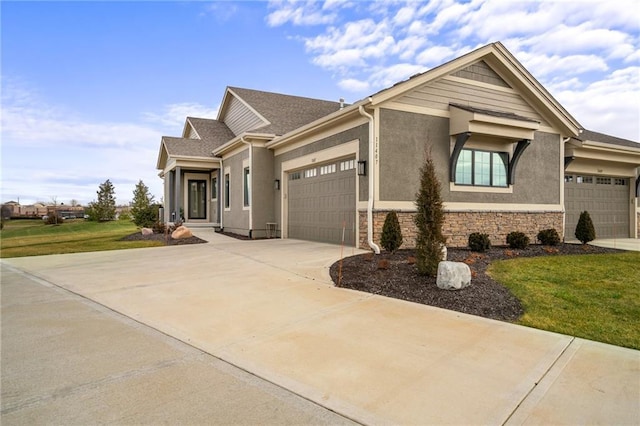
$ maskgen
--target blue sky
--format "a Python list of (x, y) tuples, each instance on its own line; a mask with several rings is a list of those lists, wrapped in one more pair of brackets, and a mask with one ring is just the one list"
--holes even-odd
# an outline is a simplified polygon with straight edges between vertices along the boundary
[(155, 168), (161, 135), (180, 135), (186, 115), (215, 119), (225, 86), (237, 86), (317, 98), (352, 102), (493, 41), (501, 41), (585, 128), (639, 141), (640, 135), (640, 13), (633, 1), (522, 2), (486, 0), (457, 1), (443, 0), (416, 2), (394, 1), (361, 2), (330, 0), (322, 2), (259, 1), (173, 2), (17, 2), (0, 2), (1, 32), (2, 147), (0, 196), (3, 202), (20, 199), (21, 204), (52, 200), (67, 203), (74, 199), (84, 204), (95, 199), (98, 185), (108, 179), (114, 182), (118, 204), (130, 201), (135, 183), (141, 178), (159, 200), (162, 194), (162, 183)]

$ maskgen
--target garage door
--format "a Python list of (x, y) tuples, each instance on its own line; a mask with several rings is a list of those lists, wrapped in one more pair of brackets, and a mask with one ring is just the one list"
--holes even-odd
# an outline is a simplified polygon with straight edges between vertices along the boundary
[(292, 238), (339, 244), (342, 242), (343, 230), (345, 245), (355, 246), (356, 207), (355, 184), (356, 179), (355, 162), (354, 158), (314, 166), (301, 170), (289, 173), (288, 182), (288, 236)]
[(629, 238), (629, 211), (630, 205), (629, 196), (629, 179), (620, 177), (606, 177), (571, 174), (565, 176), (566, 238), (572, 240), (575, 236), (575, 230), (581, 211), (588, 211), (594, 224), (597, 238)]

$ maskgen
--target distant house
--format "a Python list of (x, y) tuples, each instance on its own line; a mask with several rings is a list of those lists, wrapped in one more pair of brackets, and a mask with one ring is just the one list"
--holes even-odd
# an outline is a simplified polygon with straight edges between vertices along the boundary
[(640, 215), (638, 208), (640, 143), (585, 130), (500, 43), (493, 43), (397, 84), (351, 105), (233, 87), (226, 88), (217, 119), (187, 118), (181, 137), (162, 137), (157, 166), (164, 181), (165, 221), (184, 218), (188, 224), (216, 227), (258, 239), (276, 231), (279, 237), (338, 243), (362, 247), (377, 247), (385, 215), (392, 209), (398, 212), (407, 247), (412, 245), (415, 232), (412, 220), (421, 164), (427, 151), (435, 158), (446, 214), (444, 230), (449, 246), (465, 246), (470, 232), (488, 233), (495, 244), (502, 244), (510, 231), (524, 231), (534, 240), (539, 229), (553, 228), (571, 240), (580, 211), (589, 210), (599, 237), (639, 237)]

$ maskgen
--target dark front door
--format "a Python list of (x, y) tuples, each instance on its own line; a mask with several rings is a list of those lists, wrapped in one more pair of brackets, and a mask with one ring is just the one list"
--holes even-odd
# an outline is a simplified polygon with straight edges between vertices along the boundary
[(189, 180), (188, 183), (189, 188), (188, 199), (189, 208), (188, 211), (188, 219), (206, 219), (206, 207), (207, 201), (206, 184), (206, 180)]

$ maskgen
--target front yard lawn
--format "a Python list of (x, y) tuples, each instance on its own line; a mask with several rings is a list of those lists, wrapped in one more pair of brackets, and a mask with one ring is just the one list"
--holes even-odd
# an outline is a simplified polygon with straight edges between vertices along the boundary
[(547, 256), (531, 258), (520, 258), (493, 262), (488, 269), (488, 274), (498, 282), (508, 288), (521, 301), (525, 312), (516, 323), (523, 325), (631, 348), (640, 349), (640, 252), (626, 252), (614, 254), (596, 254), (572, 256)]
[(129, 221), (115, 221), (99, 223), (82, 220), (71, 220), (59, 225), (46, 225), (39, 219), (34, 220), (13, 220), (5, 222), (4, 228), (0, 233), (0, 257), (4, 258), (82, 252), (158, 246), (164, 245), (163, 241), (123, 241), (122, 238), (137, 231), (136, 225)]

